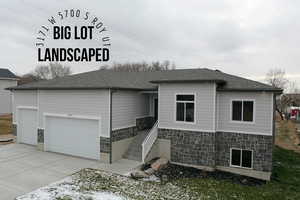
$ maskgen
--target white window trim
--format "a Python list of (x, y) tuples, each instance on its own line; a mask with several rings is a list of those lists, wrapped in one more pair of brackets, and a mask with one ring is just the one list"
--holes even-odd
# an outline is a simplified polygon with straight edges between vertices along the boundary
[[(236, 148), (230, 148), (230, 167), (233, 167), (247, 169), (253, 169), (253, 150), (246, 149)], [(246, 167), (243, 167), (242, 164), (242, 152), (243, 150), (247, 151), (251, 151), (251, 166), (250, 168)], [(240, 166), (238, 165), (232, 165), (232, 150), (239, 150), (241, 151), (240, 158)]]
[[(174, 102), (175, 102), (174, 105), (174, 119), (175, 123), (182, 124), (196, 124), (196, 93), (175, 93)], [(194, 120), (193, 122), (181, 121), (177, 121), (177, 102), (188, 103), (194, 103)], [(194, 101), (177, 101), (177, 95), (194, 95)], [(185, 117), (185, 112), (184, 115)]]
[[(230, 104), (230, 121), (231, 123), (246, 124), (255, 124), (256, 122), (256, 104), (255, 99), (231, 99)], [(242, 105), (242, 119), (241, 121), (235, 120), (232, 119), (233, 115), (232, 117), (233, 107), (233, 101), (243, 101), (241, 102), (248, 101), (252, 101), (253, 103), (253, 121), (243, 121), (243, 102)]]

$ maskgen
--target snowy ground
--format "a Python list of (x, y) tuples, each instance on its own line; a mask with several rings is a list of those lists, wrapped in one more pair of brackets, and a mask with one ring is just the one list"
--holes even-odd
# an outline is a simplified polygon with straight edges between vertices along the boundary
[(126, 198), (110, 193), (106, 192), (101, 192), (85, 191), (87, 192), (80, 191), (79, 187), (75, 185), (73, 181), (73, 177), (69, 177), (60, 181), (52, 184), (42, 188), (36, 190), (32, 192), (17, 198), (17, 200), (125, 200)]
[(182, 200), (199, 199), (197, 198), (193, 198), (190, 193), (177, 186), (170, 184), (172, 183), (162, 184), (160, 183), (158, 178), (154, 177), (154, 176), (149, 179), (135, 180), (128, 177), (114, 174), (98, 170), (90, 169), (85, 169), (63, 180), (44, 187), (25, 195), (18, 197), (17, 200), (90, 200), (126, 200), (159, 199), (178, 199)]

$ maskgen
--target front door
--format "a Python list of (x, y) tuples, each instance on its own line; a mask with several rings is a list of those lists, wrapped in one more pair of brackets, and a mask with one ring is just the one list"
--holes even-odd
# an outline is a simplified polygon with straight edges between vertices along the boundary
[(157, 121), (158, 117), (158, 98), (155, 98), (154, 101), (154, 115), (155, 123)]

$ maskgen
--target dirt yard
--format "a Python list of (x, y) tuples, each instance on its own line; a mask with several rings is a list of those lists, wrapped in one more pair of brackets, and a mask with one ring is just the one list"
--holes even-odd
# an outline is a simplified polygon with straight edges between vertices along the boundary
[[(15, 142), (15, 136), (12, 135), (12, 115), (1, 115), (0, 118), (0, 146), (8, 144)], [(13, 139), (11, 142), (10, 139)]]
[(276, 126), (276, 135), (275, 144), (278, 145), (278, 146), (288, 150), (293, 150), (299, 153), (300, 153), (300, 138), (299, 131), (297, 134), (297, 129), (299, 130), (300, 127), (299, 124), (297, 124), (291, 121), (284, 120), (282, 121), (277, 121)]
[(12, 115), (0, 115), (0, 135), (5, 135), (12, 134)]

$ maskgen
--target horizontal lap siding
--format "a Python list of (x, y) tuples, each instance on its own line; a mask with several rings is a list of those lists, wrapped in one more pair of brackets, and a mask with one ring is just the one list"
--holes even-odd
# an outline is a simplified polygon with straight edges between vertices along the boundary
[[(218, 112), (218, 130), (222, 131), (235, 132), (245, 132), (261, 134), (272, 135), (272, 128), (273, 110), (272, 103), (273, 105), (272, 97), (273, 93), (253, 92), (248, 93), (244, 92), (217, 92)], [(231, 99), (255, 99), (255, 123), (253, 124), (241, 123), (231, 122)]]
[[(181, 129), (207, 131), (214, 131), (215, 93), (215, 83), (207, 83), (191, 84), (187, 83), (185, 84), (160, 84), (159, 89), (159, 127), (164, 128)], [(196, 97), (195, 98), (195, 110), (196, 114), (195, 119), (195, 124), (191, 124), (179, 122), (175, 122), (175, 109), (176, 111), (175, 102), (175, 94), (184, 94), (186, 93), (195, 93)]]
[(18, 106), (26, 106), (37, 107), (37, 91), (33, 90), (31, 91), (14, 91), (13, 94), (13, 122), (16, 123), (16, 110)]
[(115, 129), (124, 128), (137, 125), (136, 124), (136, 118), (139, 117), (148, 116), (149, 114), (149, 98), (147, 94), (143, 94), (139, 92), (133, 91), (117, 91), (112, 94), (112, 128)]
[(12, 96), (10, 91), (4, 89), (10, 87), (15, 86), (17, 85), (17, 81), (13, 80), (0, 80), (0, 114), (5, 113), (11, 113), (12, 111)]
[(109, 137), (109, 90), (39, 90), (39, 127), (44, 129), (43, 113), (68, 114), (73, 115), (78, 115), (98, 117), (101, 116), (101, 136)]

